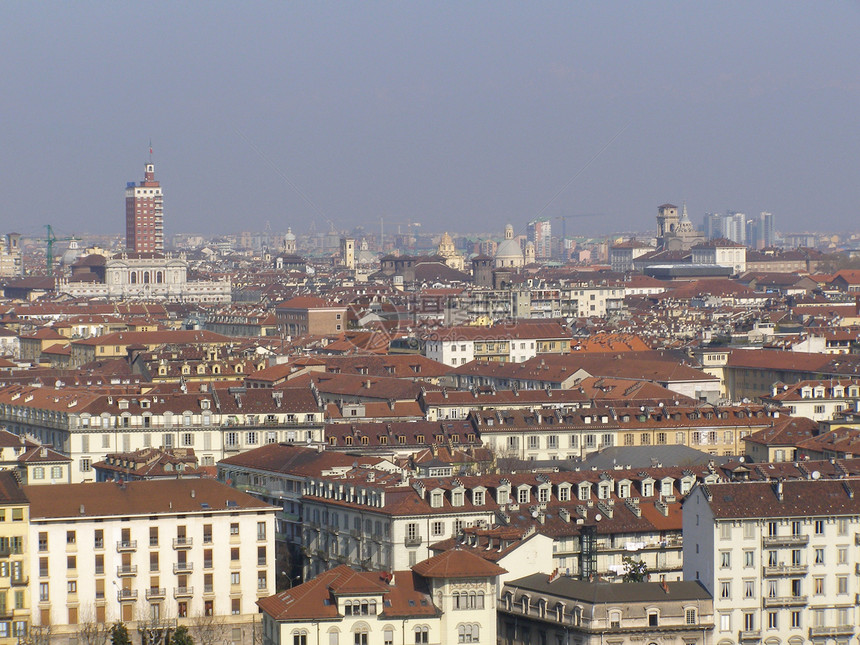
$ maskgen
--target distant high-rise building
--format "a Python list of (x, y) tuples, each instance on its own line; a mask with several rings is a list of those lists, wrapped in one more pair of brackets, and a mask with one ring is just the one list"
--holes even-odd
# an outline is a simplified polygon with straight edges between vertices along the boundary
[(150, 162), (145, 165), (145, 173), (144, 180), (138, 184), (128, 181), (125, 192), (126, 200), (126, 249), (133, 252), (152, 252), (163, 253), (164, 249), (163, 212), (163, 196), (160, 184), (154, 177), (154, 164)]
[(527, 239), (534, 244), (535, 250), (535, 257), (544, 259), (552, 257), (552, 246), (551, 223), (549, 219), (537, 219), (528, 223), (527, 228)]
[(740, 244), (746, 244), (748, 236), (748, 224), (745, 214), (739, 212), (729, 211), (725, 214), (711, 213), (706, 214), (704, 221), (704, 231), (706, 239), (719, 239), (724, 238)]
[(765, 248), (774, 246), (775, 242), (774, 215), (769, 212), (761, 212), (759, 216), (758, 229), (757, 248)]
[(718, 213), (706, 213), (704, 220), (704, 234), (707, 239), (711, 239), (723, 237), (722, 224), (723, 216)]

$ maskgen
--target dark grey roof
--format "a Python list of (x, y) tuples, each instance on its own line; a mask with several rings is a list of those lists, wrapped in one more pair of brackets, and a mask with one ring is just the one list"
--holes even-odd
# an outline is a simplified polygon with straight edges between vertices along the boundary
[(628, 466), (634, 468), (642, 468), (655, 467), (660, 464), (665, 467), (706, 465), (712, 461), (718, 465), (731, 461), (733, 457), (712, 455), (687, 446), (679, 445), (669, 445), (661, 446), (649, 445), (647, 446), (618, 446), (607, 448), (591, 455), (583, 461), (575, 464), (582, 469), (596, 468), (600, 470), (611, 469), (615, 466)]
[(617, 603), (650, 602), (665, 600), (673, 600), (682, 601), (711, 599), (711, 596), (699, 581), (687, 581), (667, 582), (668, 595), (660, 582), (624, 583), (592, 582), (561, 576), (551, 582), (546, 574), (537, 573), (504, 583), (509, 588), (514, 587), (542, 594), (591, 603)]
[(725, 267), (717, 265), (704, 265), (685, 263), (651, 265), (643, 269), (643, 274), (659, 279), (666, 279), (674, 277), (693, 277), (730, 276), (733, 272), (732, 267)]

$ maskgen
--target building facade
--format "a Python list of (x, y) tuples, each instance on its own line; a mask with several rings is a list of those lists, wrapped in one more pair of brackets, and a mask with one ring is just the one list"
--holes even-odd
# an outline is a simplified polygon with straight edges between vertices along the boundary
[(273, 542), (275, 508), (213, 480), (179, 479), (172, 480), (24, 487), (32, 509), (29, 526), (32, 612), (32, 624), (51, 628), (55, 643), (75, 643), (84, 626), (122, 620), (132, 633), (138, 624), (181, 623), (194, 627), (214, 617), (225, 627), (247, 624), (255, 619), (257, 599), (272, 594), (275, 582)]
[(820, 479), (812, 472), (808, 480), (723, 483), (697, 486), (683, 503), (684, 580), (701, 582), (714, 599), (715, 629), (713, 642), (723, 645), (734, 643), (848, 643), (856, 640), (860, 618), (856, 597), (860, 589), (856, 572), (860, 558), (860, 497), (854, 494), (860, 487), (856, 479)]
[(126, 247), (129, 251), (138, 252), (151, 252), (162, 253), (164, 249), (163, 208), (163, 195), (161, 186), (154, 176), (154, 164), (150, 162), (145, 165), (145, 171), (144, 180), (138, 184), (127, 182), (125, 194), (126, 202)]

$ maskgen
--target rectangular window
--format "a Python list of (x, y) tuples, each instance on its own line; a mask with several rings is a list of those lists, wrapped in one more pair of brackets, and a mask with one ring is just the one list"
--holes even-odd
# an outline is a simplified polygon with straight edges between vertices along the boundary
[(240, 572), (231, 572), (231, 585), (239, 585), (240, 583)]
[(266, 539), (266, 522), (257, 522), (257, 541), (261, 541)]
[(237, 523), (231, 523), (230, 526), (230, 535), (239, 535), (239, 524)]

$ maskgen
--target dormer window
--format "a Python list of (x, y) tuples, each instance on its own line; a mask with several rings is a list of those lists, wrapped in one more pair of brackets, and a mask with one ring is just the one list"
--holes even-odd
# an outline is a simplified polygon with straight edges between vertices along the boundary
[(443, 491), (433, 491), (431, 494), (431, 508), (438, 508), (442, 507), (443, 503)]
[(204, 399), (200, 401), (201, 409), (206, 410), (210, 409), (210, 402), (208, 399)]
[(586, 483), (581, 483), (578, 488), (578, 498), (581, 500), (585, 500), (590, 499), (591, 495), (591, 489), (590, 484)]
[(523, 504), (530, 502), (530, 492), (531, 492), (529, 487), (522, 487), (518, 489), (518, 503)]
[(458, 507), (462, 507), (464, 504), (464, 491), (452, 491), (452, 502), (453, 506)]
[(484, 505), (485, 501), (485, 495), (484, 491), (473, 491), (473, 504), (476, 506), (480, 506)]

